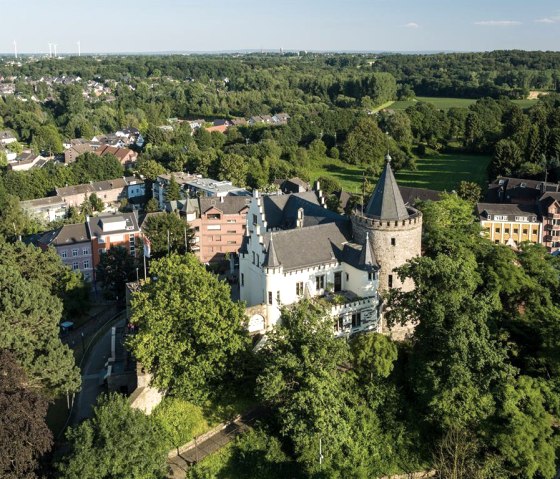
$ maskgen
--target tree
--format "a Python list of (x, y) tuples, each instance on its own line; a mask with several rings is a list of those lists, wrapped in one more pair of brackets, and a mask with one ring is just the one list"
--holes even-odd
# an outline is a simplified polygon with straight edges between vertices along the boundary
[(159, 206), (158, 202), (155, 198), (151, 197), (147, 202), (145, 208), (145, 212), (147, 213), (151, 213), (159, 211)]
[(103, 289), (106, 295), (113, 298), (118, 297), (125, 298), (125, 289), (126, 283), (136, 279), (135, 275), (137, 266), (137, 261), (124, 246), (114, 246), (105, 253), (101, 254), (99, 265), (97, 267), (96, 278), (103, 283)]
[(152, 181), (152, 182), (156, 180), (158, 176), (165, 173), (165, 168), (154, 160), (150, 160), (140, 159), (137, 163), (137, 167), (138, 173), (144, 176), (148, 180)]
[(207, 271), (197, 258), (190, 254), (179, 256), (173, 254), (162, 259), (151, 261), (150, 268), (151, 277), (134, 296), (132, 302), (133, 312), (131, 321), (139, 326), (139, 331), (131, 341), (131, 347), (137, 359), (153, 374), (155, 387), (172, 392), (181, 397), (199, 402), (205, 398), (226, 388), (232, 378), (238, 374), (240, 357), (248, 348), (248, 338), (243, 324), (245, 320), (243, 305), (231, 301), (229, 287)]
[(15, 356), (9, 351), (2, 349), (0, 353), (0, 476), (7, 479), (31, 479), (36, 477), (35, 472), (40, 457), (51, 449), (52, 443), (52, 434), (45, 422), (48, 404), (46, 399), (37, 388), (33, 387), (28, 381), (26, 373), (16, 360)]
[(42, 388), (43, 393), (49, 397), (56, 397), (64, 393), (77, 391), (80, 383), (80, 376), (70, 349), (59, 340), (59, 323), (62, 312), (62, 302), (60, 298), (64, 296), (67, 283), (64, 277), (68, 272), (54, 251), (43, 252), (37, 248), (20, 244), (11, 245), (0, 240), (0, 328), (0, 349), (9, 349), (27, 373), (32, 386)]
[(235, 154), (219, 155), (219, 160), (218, 179), (230, 181), (235, 185), (241, 187), (245, 187), (247, 183), (247, 162), (243, 156)]
[(190, 242), (193, 237), (193, 233), (188, 223), (175, 213), (168, 213), (162, 212), (161, 214), (153, 215), (147, 218), (144, 228), (144, 232), (151, 242), (151, 249), (152, 253), (156, 258), (172, 252), (183, 254), (190, 251)]
[(360, 165), (368, 165), (373, 168), (373, 172), (376, 176), (381, 172), (384, 162), (384, 157), (387, 151), (388, 143), (388, 139), (379, 128), (374, 120), (368, 117), (361, 119), (352, 131), (348, 135), (343, 151), (343, 158), (350, 163)]
[(394, 363), (397, 358), (397, 347), (388, 337), (377, 333), (356, 335), (351, 344), (352, 354), (355, 370), (358, 375), (371, 381), (375, 378), (384, 378), (388, 377), (393, 369)]
[(64, 150), (61, 137), (58, 131), (54, 125), (51, 124), (42, 126), (33, 134), (32, 145), (37, 151), (46, 151), (52, 154), (56, 153), (60, 153)]
[(97, 193), (92, 193), (89, 197), (89, 204), (90, 204), (93, 211), (102, 212), (104, 209), (104, 204), (102, 200), (95, 194)]
[(347, 402), (349, 395), (339, 366), (348, 360), (347, 344), (335, 338), (333, 334), (332, 321), (320, 307), (305, 300), (282, 310), (281, 320), (270, 334), (267, 341), (258, 354), (263, 367), (257, 379), (257, 395), (273, 409), (279, 423), (282, 436), (291, 441), (300, 460), (311, 469), (316, 461), (319, 438), (323, 441), (325, 460), (329, 464), (351, 436), (349, 415), (352, 410)]
[(67, 437), (72, 451), (56, 464), (60, 479), (109, 479), (118, 477), (135, 479), (156, 478), (163, 479), (166, 475), (165, 461), (167, 450), (165, 443), (162, 439), (162, 432), (156, 419), (130, 407), (127, 398), (114, 394), (109, 396), (101, 396), (94, 409), (94, 417), (67, 431)]
[(469, 202), (474, 206), (479, 200), (481, 196), (482, 192), (480, 185), (474, 182), (465, 181), (461, 181), (458, 186), (457, 193), (460, 198)]
[(165, 198), (166, 202), (181, 200), (181, 191), (180, 187), (175, 178), (173, 173), (170, 178), (169, 182), (165, 189)]

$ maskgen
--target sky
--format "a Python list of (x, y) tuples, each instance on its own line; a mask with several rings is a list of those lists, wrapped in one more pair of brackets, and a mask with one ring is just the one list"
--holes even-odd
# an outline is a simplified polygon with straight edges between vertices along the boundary
[(56, 44), (58, 53), (76, 53), (80, 42), (82, 52), (100, 53), (131, 52), (277, 50), (364, 51), (483, 51), (499, 49), (560, 50), (560, 2), (548, 0), (274, 0), (137, 0), (130, 2), (103, 0), (0, 0), (0, 52), (13, 52), (15, 39), (19, 53), (48, 53), (49, 43)]

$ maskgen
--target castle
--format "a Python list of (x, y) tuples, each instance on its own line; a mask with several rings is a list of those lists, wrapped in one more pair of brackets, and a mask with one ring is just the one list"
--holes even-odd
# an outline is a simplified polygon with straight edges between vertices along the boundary
[[(318, 184), (314, 191), (287, 195), (263, 196), (255, 190), (248, 212), (246, 233), (240, 252), (240, 299), (246, 302), (250, 315), (249, 332), (262, 333), (271, 328), (279, 319), (281, 306), (292, 304), (302, 298), (322, 298), (332, 314), (335, 334), (341, 336), (363, 331), (387, 332), (382, 323), (382, 301), (380, 293), (392, 288), (410, 290), (414, 285), (410, 282), (401, 283), (394, 270), (408, 260), (421, 254), (422, 213), (404, 203), (391, 167), (391, 157), (387, 155), (385, 167), (367, 206), (353, 212), (348, 218), (327, 209)], [(395, 336), (402, 336), (408, 331), (400, 329)]]

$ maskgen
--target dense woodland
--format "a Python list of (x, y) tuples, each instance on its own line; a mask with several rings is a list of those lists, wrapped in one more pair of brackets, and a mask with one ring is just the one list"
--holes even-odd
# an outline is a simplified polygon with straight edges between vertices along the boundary
[[(49, 457), (53, 439), (45, 432), (46, 403), (79, 387), (79, 374), (70, 350), (58, 337), (60, 320), (83, 312), (88, 307), (87, 285), (64, 267), (53, 251), (45, 253), (16, 241), (20, 236), (49, 228), (24, 216), (18, 202), (53, 194), (55, 187), (123, 176), (117, 159), (86, 154), (67, 167), (55, 161), (30, 172), (10, 172), (0, 152), (0, 394), (0, 476), (14, 478), (43, 476), (68, 478), (165, 477), (165, 453), (210, 427), (209, 410), (230, 411), (232, 403), (263, 406), (266, 411), (255, 429), (237, 440), (217, 460), (201, 463), (189, 471), (190, 478), (362, 478), (436, 468), (441, 479), (553, 479), (558, 464), (560, 411), (560, 264), (540, 247), (525, 245), (519, 253), (481, 238), (472, 211), (479, 194), (445, 195), (442, 202), (421, 204), (425, 222), (424, 255), (401, 268), (400, 275), (413, 279), (418, 288), (409, 293), (392, 292), (387, 298), (389, 322), (416, 321), (413, 339), (399, 344), (375, 333), (345, 341), (334, 338), (320, 301), (284, 310), (283, 323), (257, 353), (242, 327), (243, 307), (230, 300), (229, 288), (184, 251), (181, 241), (167, 246), (164, 231), (185, 228), (170, 217), (152, 222), (154, 258), (151, 268), (158, 281), (149, 281), (135, 297), (134, 321), (140, 330), (128, 344), (138, 359), (154, 372), (154, 382), (169, 395), (150, 418), (130, 409), (119, 395), (101, 398), (92, 419), (68, 431), (65, 446)], [(191, 171), (251, 188), (266, 189), (274, 179), (296, 176), (309, 180), (309, 171), (329, 159), (363, 168), (367, 188), (371, 188), (381, 170), (388, 149), (395, 168), (414, 168), (417, 159), (442, 152), (468, 152), (492, 155), (487, 178), (506, 175), (559, 180), (560, 136), (559, 53), (512, 52), (418, 55), (281, 55), (66, 58), (0, 64), (0, 77), (16, 83), (16, 94), (0, 97), (0, 129), (12, 129), (20, 141), (9, 148), (62, 153), (64, 140), (111, 132), (126, 126), (139, 127), (145, 139), (136, 170), (150, 182), (165, 171)], [(171, 132), (160, 129), (171, 118), (230, 118), (286, 111), (291, 117), (287, 125), (230, 128), (225, 135), (178, 125)], [(136, 263), (115, 249), (100, 270), (114, 295), (134, 274)], [(404, 111), (392, 110), (388, 102), (417, 95), (447, 96), (478, 99), (471, 107), (440, 110), (429, 103), (415, 102)], [(549, 92), (524, 110), (511, 101), (537, 89)], [(100, 205), (93, 200), (70, 212), (69, 222), (77, 222)], [(87, 81), (96, 80), (111, 91), (95, 98), (85, 94)], [(322, 182), (327, 195), (341, 187), (326, 172)], [(46, 77), (80, 76), (68, 84), (47, 83)], [(318, 461), (320, 438), (325, 460)], [(42, 434), (40, 442), (29, 441), (34, 434)]]

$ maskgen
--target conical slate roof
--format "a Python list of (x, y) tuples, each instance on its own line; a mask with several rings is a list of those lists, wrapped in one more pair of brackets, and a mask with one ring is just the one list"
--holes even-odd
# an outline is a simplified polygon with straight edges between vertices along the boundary
[(387, 220), (400, 220), (408, 218), (409, 215), (390, 165), (391, 156), (387, 155), (387, 161), (371, 198), (364, 212), (365, 215), (376, 219)]
[(369, 235), (370, 234), (366, 233), (366, 238), (360, 254), (358, 265), (360, 269), (369, 270), (376, 268), (378, 266), (375, 257), (371, 243), (369, 240)]
[(280, 263), (277, 256), (276, 251), (274, 247), (273, 240), (272, 236), (271, 236), (268, 249), (267, 256), (264, 266), (270, 268), (280, 267)]

